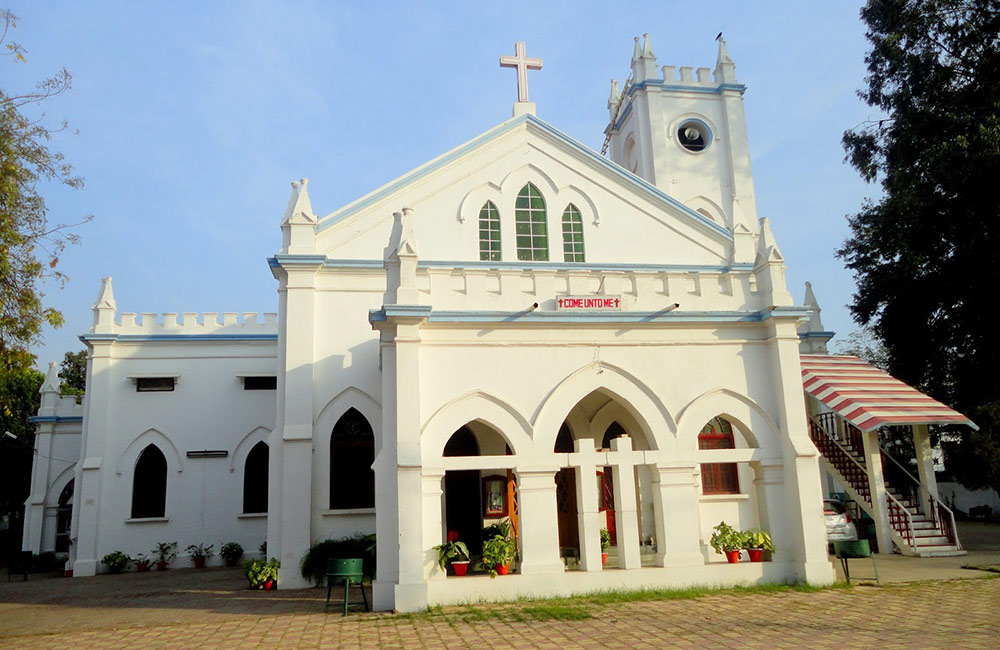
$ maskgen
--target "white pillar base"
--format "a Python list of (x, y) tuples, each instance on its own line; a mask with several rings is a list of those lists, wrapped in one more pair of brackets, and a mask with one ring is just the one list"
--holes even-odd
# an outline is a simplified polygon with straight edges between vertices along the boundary
[(312, 583), (304, 577), (298, 567), (290, 568), (278, 568), (278, 584), (280, 589), (302, 589), (312, 587)]
[(99, 562), (95, 560), (84, 560), (78, 559), (72, 564), (73, 577), (88, 577), (97, 575), (98, 572)]

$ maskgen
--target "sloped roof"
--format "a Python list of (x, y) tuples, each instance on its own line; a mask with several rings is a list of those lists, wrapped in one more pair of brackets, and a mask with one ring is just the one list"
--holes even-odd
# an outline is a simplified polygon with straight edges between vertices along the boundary
[(802, 354), (801, 361), (803, 387), (807, 392), (863, 431), (869, 431), (888, 425), (935, 424), (965, 424), (975, 429), (979, 428), (969, 418), (860, 359), (852, 356), (810, 355)]

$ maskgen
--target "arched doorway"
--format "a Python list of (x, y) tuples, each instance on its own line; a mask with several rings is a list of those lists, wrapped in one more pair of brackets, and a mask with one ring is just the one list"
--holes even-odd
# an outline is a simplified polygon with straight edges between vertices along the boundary
[[(579, 536), (579, 526), (577, 502), (577, 493), (576, 470), (571, 467), (563, 467), (556, 475), (557, 517), (560, 553), (574, 552), (578, 558), (580, 551)], [(559, 431), (554, 448), (554, 453), (570, 453), (574, 452), (573, 436), (568, 425), (564, 423)]]
[(69, 552), (69, 546), (73, 498), (75, 479), (70, 479), (60, 494), (58, 501), (56, 519), (55, 552)]
[[(480, 472), (476, 470), (450, 470), (445, 473), (445, 524), (448, 540), (457, 539), (463, 541), (469, 549), (470, 553), (481, 553), (482, 549), (481, 533), (482, 527), (480, 481)], [(452, 435), (445, 447), (443, 455), (447, 457), (470, 456), (480, 456), (480, 451), (476, 436), (467, 426), (463, 426)]]

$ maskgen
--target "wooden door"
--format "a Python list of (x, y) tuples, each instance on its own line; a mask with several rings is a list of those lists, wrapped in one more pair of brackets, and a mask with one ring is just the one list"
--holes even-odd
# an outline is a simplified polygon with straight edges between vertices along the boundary
[(579, 529), (576, 488), (575, 472), (574, 468), (562, 468), (556, 475), (556, 488), (559, 543), (560, 548), (573, 548), (579, 550)]

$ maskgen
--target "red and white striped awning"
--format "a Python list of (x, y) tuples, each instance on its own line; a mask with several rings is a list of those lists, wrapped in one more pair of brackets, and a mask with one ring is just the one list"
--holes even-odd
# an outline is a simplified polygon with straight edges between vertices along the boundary
[(869, 431), (888, 425), (933, 424), (965, 424), (975, 429), (979, 428), (967, 417), (854, 356), (810, 355), (804, 354), (800, 356), (804, 390), (863, 431)]

